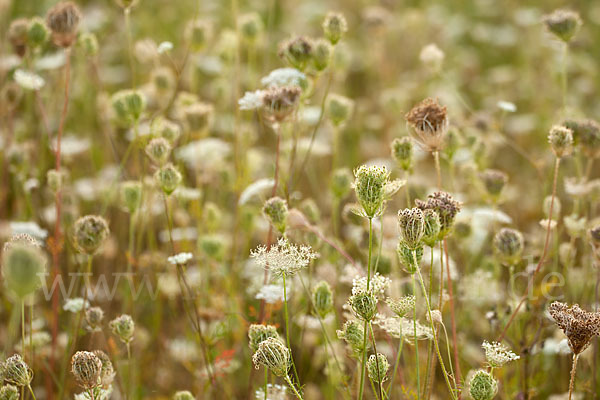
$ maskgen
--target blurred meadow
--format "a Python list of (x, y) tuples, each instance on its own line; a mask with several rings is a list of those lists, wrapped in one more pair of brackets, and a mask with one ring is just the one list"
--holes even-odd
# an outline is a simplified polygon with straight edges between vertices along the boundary
[(0, 400), (35, 399), (117, 400), (122, 399), (400, 399), (547, 400), (600, 398), (600, 123), (600, 1), (476, 0), (446, 1), (370, 0), (0, 0), (0, 357)]

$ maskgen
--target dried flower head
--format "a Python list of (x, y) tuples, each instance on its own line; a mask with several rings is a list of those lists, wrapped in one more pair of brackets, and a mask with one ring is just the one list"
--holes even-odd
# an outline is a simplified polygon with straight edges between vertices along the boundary
[(559, 39), (565, 42), (569, 42), (575, 35), (579, 29), (582, 23), (579, 13), (569, 10), (558, 9), (552, 13), (543, 17), (543, 21), (547, 29)]
[(20, 355), (16, 354), (7, 359), (1, 366), (0, 370), (2, 370), (4, 380), (9, 383), (19, 386), (29, 386), (33, 378), (33, 372), (29, 366), (25, 362)]
[(416, 206), (422, 210), (430, 209), (434, 210), (438, 214), (441, 224), (440, 237), (445, 237), (450, 231), (453, 225), (455, 217), (461, 209), (461, 203), (453, 199), (451, 195), (445, 192), (438, 191), (428, 196), (427, 201), (422, 201), (418, 199), (415, 202)]
[(312, 299), (315, 310), (318, 315), (322, 318), (326, 317), (328, 313), (333, 310), (333, 295), (332, 290), (329, 284), (325, 281), (321, 281), (313, 288), (312, 295)]
[(29, 21), (25, 18), (19, 18), (12, 21), (9, 27), (7, 34), (8, 39), (13, 48), (13, 49), (18, 56), (22, 57), (25, 55), (27, 42), (27, 36), (29, 25)]
[(181, 174), (173, 164), (168, 163), (155, 172), (154, 178), (157, 183), (159, 187), (167, 196), (173, 193), (177, 188), (181, 182), (182, 178)]
[(122, 342), (127, 344), (131, 342), (133, 339), (135, 328), (135, 324), (132, 318), (128, 314), (123, 314), (110, 322), (109, 326), (111, 330)]
[(493, 199), (496, 200), (499, 198), (508, 180), (508, 176), (503, 172), (498, 170), (492, 169), (487, 169), (480, 173), (480, 178), (483, 183), (488, 195)]
[(402, 297), (398, 299), (391, 298), (387, 298), (386, 302), (389, 308), (399, 317), (405, 317), (408, 313), (414, 309), (415, 303), (415, 296), (411, 295), (407, 295)]
[(312, 57), (313, 49), (313, 41), (303, 36), (298, 36), (287, 40), (280, 44), (279, 52), (279, 56), (286, 61), (292, 66), (300, 71), (304, 71)]
[(109, 234), (109, 229), (108, 224), (105, 219), (99, 216), (91, 215), (90, 215), (79, 218), (75, 223), (73, 229), (73, 235), (74, 243), (78, 251), (89, 255), (93, 255), (105, 241)]
[(282, 86), (280, 87), (272, 87), (266, 90), (262, 94), (262, 108), (267, 118), (274, 123), (281, 123), (297, 108), (302, 90), (296, 86)]
[(342, 330), (336, 330), (338, 338), (343, 340), (347, 342), (352, 348), (355, 353), (361, 353), (363, 348), (364, 336), (364, 332), (363, 327), (358, 321), (354, 320), (349, 320), (344, 323)]
[(437, 100), (427, 98), (412, 108), (405, 116), (405, 118), (412, 129), (411, 130), (415, 135), (418, 142), (422, 145), (429, 151), (433, 152), (441, 150), (444, 143), (444, 137), (449, 124), (446, 107), (439, 104)]
[(474, 400), (492, 400), (495, 396), (497, 394), (498, 388), (497, 380), (493, 376), (492, 374), (487, 372), (483, 370), (478, 370), (472, 377), (469, 383), (469, 393)]
[(46, 267), (46, 257), (35, 240), (28, 235), (26, 236), (20, 235), (15, 237), (5, 244), (2, 256), (2, 275), (7, 289), (21, 299), (31, 294), (41, 286), (43, 277)]
[(370, 355), (367, 363), (367, 367), (369, 378), (373, 381), (377, 383), (381, 383), (387, 380), (387, 373), (390, 366), (386, 356), (380, 353)]
[(89, 390), (99, 386), (100, 384), (100, 379), (102, 371), (102, 362), (96, 354), (86, 351), (78, 351), (73, 356), (71, 360), (71, 371), (82, 388)]
[(551, 128), (548, 136), (548, 140), (556, 157), (560, 158), (571, 154), (574, 139), (573, 138), (573, 131), (570, 129), (563, 126), (556, 125)]
[(600, 312), (588, 312), (583, 310), (576, 304), (570, 307), (566, 303), (558, 302), (553, 302), (548, 306), (548, 310), (557, 325), (564, 332), (568, 339), (569, 345), (574, 354), (578, 355), (588, 347), (594, 337), (600, 335)]
[(386, 168), (382, 166), (369, 166), (363, 165), (354, 170), (355, 181), (354, 182), (354, 187), (357, 197), (366, 217), (371, 218), (379, 215), (382, 211), (383, 206), (386, 199), (385, 187), (389, 180), (390, 174)]
[(264, 268), (268, 268), (275, 276), (289, 276), (293, 275), (303, 268), (305, 268), (312, 260), (317, 258), (318, 254), (313, 252), (310, 246), (298, 246), (289, 242), (286, 238), (280, 238), (276, 244), (267, 249), (265, 246), (260, 246), (255, 250), (251, 252), (251, 256), (258, 265)]
[(251, 324), (248, 330), (249, 344), (250, 349), (254, 352), (258, 351), (259, 344), (263, 341), (269, 338), (279, 338), (276, 327), (272, 325), (256, 324)]
[(104, 317), (104, 311), (99, 307), (88, 307), (85, 311), (85, 317), (89, 327), (90, 331), (99, 331)]
[(391, 154), (393, 159), (395, 160), (399, 167), (405, 171), (411, 171), (413, 166), (413, 143), (410, 137), (406, 136), (394, 139), (391, 145)]
[(52, 33), (52, 37), (55, 44), (62, 47), (70, 47), (74, 41), (76, 37), (79, 23), (81, 18), (81, 14), (76, 4), (70, 1), (64, 1), (57, 4), (48, 11), (46, 17), (46, 23)]
[(271, 198), (266, 201), (263, 207), (263, 212), (267, 217), (273, 226), (282, 234), (285, 232), (287, 221), (288, 213), (287, 202), (283, 199), (277, 196)]
[(487, 362), (490, 367), (497, 368), (501, 367), (507, 363), (511, 361), (518, 360), (520, 357), (511, 351), (504, 345), (498, 342), (494, 342), (490, 343), (484, 340), (482, 347), (484, 349)]
[(277, 376), (282, 377), (286, 375), (291, 365), (291, 357), (290, 350), (277, 338), (270, 337), (260, 343), (257, 350), (252, 357), (252, 360), (256, 369), (258, 369), (261, 365), (267, 368)]
[(410, 209), (406, 209), (398, 211), (398, 224), (400, 236), (400, 240), (404, 242), (406, 246), (413, 250), (421, 246), (422, 246), (422, 240), (424, 232), (424, 218), (423, 211), (418, 208), (414, 208)]
[(587, 156), (593, 158), (600, 155), (600, 124), (594, 120), (587, 119), (585, 120), (569, 120), (564, 122), (563, 124), (566, 128), (571, 129), (574, 141), (583, 151)]
[(502, 228), (495, 236), (493, 242), (494, 248), (502, 261), (510, 265), (516, 264), (519, 260), (524, 247), (524, 241), (523, 236), (519, 231), (508, 228)]
[(170, 155), (171, 151), (171, 144), (165, 138), (159, 137), (151, 140), (145, 147), (145, 151), (149, 158), (157, 165), (163, 165), (168, 159)]
[(323, 26), (324, 36), (334, 45), (338, 43), (339, 41), (347, 31), (347, 23), (345, 18), (342, 13), (332, 12), (328, 12), (323, 22)]

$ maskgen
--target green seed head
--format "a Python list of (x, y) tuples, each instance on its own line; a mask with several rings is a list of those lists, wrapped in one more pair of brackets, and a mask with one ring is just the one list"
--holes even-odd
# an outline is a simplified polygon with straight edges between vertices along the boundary
[(325, 281), (320, 281), (314, 288), (312, 293), (312, 297), (315, 310), (320, 317), (323, 318), (327, 316), (327, 314), (333, 310), (333, 294), (330, 285)]
[(385, 186), (388, 182), (390, 174), (385, 167), (375, 166), (368, 166), (362, 165), (354, 171), (355, 179), (354, 186), (357, 198), (366, 216), (372, 218), (378, 215), (382, 210), (385, 197)]
[(262, 366), (267, 368), (277, 376), (281, 377), (286, 376), (291, 366), (291, 359), (290, 350), (277, 338), (270, 337), (260, 343), (257, 350), (253, 355), (252, 360), (256, 369)]
[(409, 295), (399, 298), (401, 299), (397, 299), (389, 298), (385, 300), (390, 309), (399, 317), (403, 317), (413, 310), (415, 305), (415, 296)]
[(29, 24), (27, 32), (27, 41), (31, 47), (36, 48), (42, 46), (46, 43), (48, 39), (50, 34), (45, 22), (42, 18), (38, 17), (34, 17), (29, 20)]
[(135, 326), (133, 319), (128, 314), (123, 314), (110, 322), (109, 326), (113, 334), (117, 336), (122, 342), (127, 344), (131, 342), (134, 334)]
[(279, 53), (280, 57), (285, 60), (292, 66), (302, 71), (306, 68), (312, 57), (313, 51), (314, 49), (312, 40), (303, 36), (299, 36), (283, 42), (280, 46)]
[(149, 158), (157, 165), (164, 165), (167, 161), (170, 155), (172, 148), (168, 140), (162, 137), (158, 137), (151, 140), (146, 146), (145, 151)]
[(123, 203), (130, 213), (137, 211), (141, 204), (142, 188), (142, 184), (138, 181), (126, 181), (121, 184), (121, 198)]
[(350, 170), (346, 168), (340, 168), (333, 171), (330, 184), (333, 195), (338, 199), (344, 198), (350, 191), (352, 187), (352, 174)]
[(75, 247), (82, 253), (93, 255), (105, 241), (109, 234), (109, 229), (108, 224), (105, 219), (99, 216), (89, 215), (80, 218), (75, 222), (73, 230), (73, 235)]
[(338, 330), (337, 333), (338, 338), (345, 340), (352, 348), (355, 353), (361, 353), (363, 348), (364, 334), (363, 326), (359, 322), (355, 320), (349, 320), (345, 322), (342, 330)]
[(249, 346), (252, 352), (256, 352), (258, 349), (260, 343), (269, 338), (273, 338), (277, 339), (279, 336), (275, 326), (271, 325), (255, 324), (251, 324), (248, 331), (249, 342)]
[(266, 201), (263, 207), (263, 212), (267, 217), (271, 223), (279, 232), (283, 234), (285, 232), (288, 214), (288, 210), (286, 201), (279, 197), (273, 197)]
[(157, 117), (152, 121), (150, 129), (151, 133), (154, 137), (161, 137), (166, 139), (172, 144), (180, 137), (181, 133), (181, 127), (176, 123), (161, 117)]
[(414, 208), (410, 209), (405, 209), (398, 212), (398, 223), (400, 235), (400, 240), (404, 242), (410, 249), (415, 249), (421, 246), (425, 227), (425, 223), (423, 211), (418, 208)]
[(87, 57), (94, 57), (98, 54), (99, 46), (97, 38), (95, 34), (87, 32), (80, 35), (78, 39), (78, 44), (82, 49)]
[(33, 378), (33, 372), (30, 367), (26, 364), (20, 355), (16, 354), (7, 359), (2, 365), (3, 376), (5, 381), (11, 384), (18, 386), (28, 386), (31, 382)]
[(469, 392), (471, 396), (474, 400), (491, 400), (495, 397), (498, 388), (496, 379), (489, 373), (483, 370), (478, 370), (471, 379), (469, 383)]
[(132, 126), (139, 120), (146, 106), (146, 101), (144, 96), (140, 91), (132, 90), (122, 90), (112, 95), (111, 100), (112, 108), (114, 112), (117, 122), (126, 126)]
[(347, 31), (347, 23), (345, 17), (340, 13), (333, 12), (329, 12), (326, 16), (323, 22), (323, 29), (325, 37), (334, 45), (338, 43), (339, 41)]
[(573, 11), (559, 9), (548, 15), (544, 16), (543, 21), (548, 31), (555, 35), (556, 37), (564, 42), (569, 42), (576, 34), (582, 24), (579, 14)]
[[(400, 262), (404, 267), (405, 271), (410, 274), (414, 274), (417, 270), (419, 264), (423, 256), (423, 247), (418, 247), (414, 250), (412, 249), (402, 241), (400, 241), (397, 248), (397, 254)], [(414, 261), (416, 256), (416, 262)]]
[(391, 146), (391, 153), (393, 158), (401, 169), (405, 171), (411, 171), (413, 164), (413, 143), (410, 137), (405, 136), (403, 137), (394, 139)]
[(316, 39), (313, 44), (313, 49), (312, 56), (314, 68), (318, 71), (322, 71), (328, 67), (330, 63), (332, 54), (332, 47), (330, 43), (324, 39)]
[(423, 242), (428, 246), (432, 247), (436, 244), (439, 239), (440, 229), (441, 231), (441, 225), (438, 213), (431, 209), (427, 209), (423, 212), (424, 220), (424, 227)]
[(2, 273), (6, 288), (21, 299), (31, 294), (39, 288), (42, 283), (42, 279), (46, 269), (46, 258), (42, 250), (36, 245), (16, 237), (5, 245), (2, 257)]
[(238, 24), (242, 37), (247, 41), (251, 43), (255, 42), (264, 30), (264, 25), (262, 19), (258, 13), (253, 12), (240, 16)]
[(155, 90), (157, 94), (162, 95), (168, 95), (168, 93), (174, 89), (176, 80), (174, 75), (171, 69), (166, 67), (160, 67), (152, 70), (151, 80), (153, 84)]
[(165, 165), (155, 173), (154, 178), (158, 185), (165, 194), (168, 195), (172, 194), (179, 185), (181, 183), (182, 177), (179, 171), (170, 163)]
[(370, 321), (374, 318), (377, 313), (377, 304), (378, 300), (376, 296), (369, 292), (360, 292), (353, 295), (349, 298), (349, 303), (356, 316), (360, 318), (365, 321)]
[(67, 174), (64, 170), (58, 171), (52, 169), (47, 171), (47, 175), (46, 175), (48, 187), (55, 193), (62, 189), (65, 181), (66, 181)]
[(377, 355), (370, 355), (367, 364), (367, 368), (370, 379), (376, 383), (380, 383), (384, 382), (387, 378), (387, 373), (390, 366), (386, 356), (378, 352)]
[(327, 98), (327, 103), (326, 107), (327, 113), (330, 118), (332, 122), (335, 126), (339, 126), (345, 122), (349, 119), (353, 111), (354, 106), (354, 102), (350, 99), (346, 97), (340, 95), (334, 94), (330, 94)]
[(504, 172), (496, 170), (491, 169), (487, 169), (481, 173), (480, 177), (489, 196), (494, 199), (498, 199), (502, 191), (508, 180), (507, 176)]

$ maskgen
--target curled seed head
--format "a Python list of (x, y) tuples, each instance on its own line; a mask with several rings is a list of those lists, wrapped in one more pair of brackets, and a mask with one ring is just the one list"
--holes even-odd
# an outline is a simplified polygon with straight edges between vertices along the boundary
[(98, 357), (101, 362), (102, 366), (100, 374), (100, 382), (103, 387), (107, 387), (111, 385), (114, 379), (116, 373), (114, 369), (111, 361), (108, 355), (104, 351), (100, 350), (96, 350), (92, 352)]
[(387, 373), (390, 366), (386, 356), (378, 352), (377, 355), (371, 354), (367, 362), (367, 368), (370, 379), (377, 383), (383, 383), (387, 378)]
[(249, 346), (252, 351), (256, 352), (260, 343), (265, 340), (269, 338), (277, 338), (279, 337), (275, 326), (271, 325), (257, 324), (251, 324), (248, 331), (249, 342)]
[(146, 100), (142, 92), (135, 90), (121, 90), (112, 95), (111, 100), (112, 108), (117, 122), (126, 126), (132, 126), (139, 120), (146, 106)]
[(28, 386), (31, 382), (33, 378), (33, 372), (29, 366), (25, 362), (20, 355), (16, 354), (7, 359), (2, 365), (0, 369), (3, 371), (3, 376), (5, 381), (9, 383), (13, 384), (17, 386)]
[(55, 44), (62, 47), (70, 47), (75, 40), (81, 16), (79, 9), (72, 1), (64, 1), (57, 4), (49, 10), (46, 16), (46, 23), (52, 33), (52, 37)]
[(84, 52), (87, 57), (94, 57), (98, 54), (99, 46), (97, 38), (95, 34), (87, 32), (80, 35), (78, 39), (78, 45), (82, 48)]
[(366, 216), (372, 218), (378, 215), (382, 210), (383, 204), (385, 200), (385, 187), (389, 180), (390, 173), (388, 172), (387, 168), (378, 166), (367, 166), (363, 165), (354, 170), (355, 177), (354, 186), (357, 198)]
[(431, 209), (427, 209), (423, 211), (424, 222), (424, 226), (423, 241), (428, 246), (432, 247), (436, 244), (439, 239), (441, 229), (441, 225), (439, 217), (436, 211)]
[(172, 163), (168, 163), (155, 172), (154, 176), (155, 180), (162, 191), (167, 195), (172, 194), (177, 188), (181, 182), (182, 178), (181, 174)]
[(548, 306), (548, 311), (558, 326), (567, 336), (569, 345), (574, 354), (579, 354), (585, 350), (590, 344), (595, 336), (600, 335), (600, 312), (588, 312), (582, 309), (576, 304), (570, 307), (566, 303), (554, 302)]
[(571, 154), (574, 139), (573, 138), (573, 131), (570, 129), (563, 126), (556, 125), (551, 128), (548, 136), (548, 140), (556, 157), (560, 158)]
[(323, 318), (327, 316), (327, 314), (333, 310), (333, 294), (330, 285), (325, 281), (320, 281), (314, 288), (312, 294), (312, 298), (315, 310), (320, 317)]
[(329, 66), (332, 54), (332, 47), (328, 40), (322, 39), (316, 39), (313, 44), (312, 60), (314, 66), (317, 71), (323, 71)]
[(286, 228), (288, 213), (288, 209), (286, 201), (279, 197), (272, 197), (266, 201), (263, 207), (263, 212), (267, 217), (271, 223), (280, 233), (284, 233)]
[(370, 292), (360, 292), (353, 295), (349, 298), (349, 303), (356, 316), (360, 318), (365, 321), (370, 321), (374, 318), (377, 313), (377, 303), (378, 301), (377, 296)]
[(544, 16), (543, 21), (547, 29), (559, 39), (565, 42), (569, 42), (576, 34), (582, 24), (579, 14), (573, 11), (559, 9), (548, 15)]
[(96, 354), (86, 351), (78, 351), (73, 356), (71, 360), (71, 371), (82, 388), (89, 390), (98, 387), (100, 384), (100, 379), (102, 371), (102, 361)]
[(400, 235), (400, 240), (404, 242), (410, 249), (415, 249), (421, 246), (424, 232), (424, 218), (423, 211), (418, 208), (414, 208), (410, 209), (405, 209), (398, 212), (398, 223)]
[(444, 136), (447, 131), (449, 123), (447, 115), (447, 110), (445, 106), (441, 106), (436, 99), (427, 98), (412, 108), (405, 116), (405, 118), (421, 145), (432, 152), (441, 150), (444, 143)]
[(27, 41), (27, 34), (29, 25), (29, 21), (24, 18), (19, 18), (12, 21), (9, 27), (7, 34), (8, 39), (12, 46), (16, 54), (21, 57), (25, 56)]
[(281, 377), (287, 375), (288, 371), (291, 366), (291, 359), (290, 350), (277, 338), (270, 337), (260, 343), (257, 350), (252, 357), (252, 360), (257, 370), (261, 365), (270, 369), (275, 375)]
[(159, 137), (151, 140), (146, 146), (145, 151), (149, 158), (157, 165), (163, 165), (168, 159), (170, 155), (172, 149), (170, 143), (165, 138)]
[(501, 259), (508, 264), (513, 265), (518, 262), (524, 247), (524, 241), (523, 236), (519, 231), (508, 228), (502, 228), (495, 236), (493, 242), (494, 247)]
[(35, 48), (39, 47), (45, 44), (50, 34), (45, 22), (42, 18), (38, 17), (33, 17), (29, 22), (28, 26), (27, 35), (27, 40), (30, 45)]
[(271, 121), (278, 122), (282, 122), (297, 108), (302, 90), (296, 86), (284, 86), (282, 87), (272, 87), (264, 91), (262, 98), (263, 107), (262, 107), (266, 115)]
[(416, 200), (415, 202), (417, 207), (423, 210), (430, 209), (435, 210), (439, 217), (441, 226), (440, 233), (441, 238), (445, 237), (451, 230), (456, 216), (461, 209), (461, 203), (453, 199), (453, 197), (448, 193), (439, 191), (429, 195), (427, 201)]
[(352, 174), (348, 168), (340, 168), (333, 171), (331, 179), (331, 189), (333, 194), (336, 198), (341, 199), (345, 197), (350, 191), (352, 187)]
[(105, 219), (99, 216), (89, 215), (80, 218), (75, 222), (73, 230), (74, 242), (77, 249), (81, 252), (89, 255), (93, 255), (105, 241), (109, 234), (109, 229), (108, 224)]
[(401, 169), (405, 171), (411, 171), (413, 164), (413, 143), (410, 137), (405, 136), (403, 137), (394, 139), (391, 145), (391, 153), (393, 158)]
[(414, 274), (417, 270), (419, 264), (422, 259), (423, 255), (423, 247), (418, 247), (415, 249), (411, 249), (404, 241), (400, 241), (397, 248), (397, 252), (398, 258), (400, 262), (403, 266), (405, 271), (410, 274)]
[(329, 12), (326, 16), (323, 22), (323, 29), (325, 37), (334, 45), (338, 43), (339, 41), (347, 31), (347, 23), (345, 18), (342, 13), (333, 12)]
[(573, 137), (575, 144), (581, 147), (582, 151), (589, 157), (597, 157), (600, 153), (600, 124), (593, 120), (588, 119), (586, 120), (569, 120), (564, 122), (563, 125), (567, 128), (572, 130)]
[(471, 379), (469, 383), (469, 392), (471, 396), (474, 400), (492, 400), (495, 396), (498, 389), (497, 382), (493, 375), (483, 370), (478, 370)]
[(134, 334), (135, 326), (133, 319), (128, 314), (123, 314), (110, 322), (109, 326), (114, 335), (116, 335), (122, 342), (126, 344), (131, 342)]
[(181, 127), (176, 123), (161, 117), (157, 117), (152, 121), (150, 129), (153, 136), (158, 137), (162, 137), (168, 140), (172, 145), (181, 135)]

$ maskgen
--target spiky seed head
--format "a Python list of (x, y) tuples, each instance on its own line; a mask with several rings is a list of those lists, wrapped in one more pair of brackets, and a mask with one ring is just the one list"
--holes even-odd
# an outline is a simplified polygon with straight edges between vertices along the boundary
[(356, 195), (365, 214), (368, 218), (372, 218), (378, 215), (382, 210), (385, 199), (385, 187), (389, 180), (390, 174), (385, 166), (369, 166), (363, 165), (354, 170), (355, 179), (354, 184)]
[(124, 314), (109, 322), (109, 326), (113, 334), (119, 338), (123, 343), (130, 343), (133, 339), (135, 328), (135, 324), (131, 316)]
[(398, 223), (400, 238), (410, 249), (415, 249), (422, 246), (422, 240), (424, 232), (424, 218), (423, 211), (418, 208), (413, 208), (411, 209), (406, 209), (398, 211)]
[(329, 284), (325, 281), (321, 281), (313, 288), (312, 297), (313, 302), (316, 313), (322, 318), (326, 317), (328, 313), (333, 310), (333, 295), (332, 290)]
[(364, 339), (364, 333), (363, 326), (356, 320), (349, 320), (344, 323), (342, 330), (337, 330), (337, 334), (338, 338), (343, 340), (347, 342), (351, 347), (356, 354), (361, 353), (363, 349)]
[(331, 60), (332, 52), (332, 46), (327, 40), (323, 39), (318, 39), (313, 42), (313, 50), (312, 55), (313, 65), (317, 71), (322, 71), (326, 69), (329, 65)]
[(597, 157), (600, 153), (600, 124), (593, 120), (588, 119), (586, 120), (569, 120), (564, 122), (563, 125), (567, 128), (572, 130), (575, 144), (581, 147), (582, 151), (589, 157)]
[(81, 14), (76, 4), (70, 1), (64, 1), (58, 3), (47, 12), (46, 19), (46, 24), (51, 31), (53, 40), (56, 45), (67, 48), (72, 45), (76, 37), (79, 23), (81, 18)]
[(138, 181), (126, 181), (121, 183), (120, 190), (122, 203), (123, 203), (130, 213), (136, 212), (139, 208), (141, 204), (142, 190), (142, 184)]
[(262, 366), (267, 368), (277, 376), (281, 377), (286, 376), (291, 365), (291, 359), (290, 350), (277, 338), (270, 337), (260, 343), (257, 350), (252, 357), (252, 360), (256, 369)]
[(16, 54), (21, 57), (25, 56), (28, 35), (29, 21), (24, 18), (19, 18), (12, 21), (9, 27), (7, 34), (8, 39), (12, 46)]
[(269, 120), (273, 122), (281, 123), (296, 109), (299, 103), (301, 93), (301, 89), (296, 86), (283, 86), (281, 87), (272, 87), (264, 91), (262, 98), (262, 109)]
[(565, 303), (555, 301), (548, 306), (548, 312), (555, 321), (558, 326), (564, 333), (567, 336), (569, 345), (574, 354), (581, 354), (590, 344), (595, 336), (600, 335), (600, 312), (588, 312), (580, 308), (576, 303), (570, 307)]
[(548, 136), (548, 140), (556, 157), (560, 158), (571, 154), (573, 145), (573, 131), (570, 129), (563, 126), (556, 125), (551, 128)]
[(209, 20), (201, 19), (197, 19), (189, 22), (186, 27), (185, 34), (185, 38), (190, 44), (193, 51), (197, 52), (203, 49), (211, 39), (213, 30), (212, 25)]
[(337, 44), (347, 31), (347, 23), (345, 18), (342, 13), (332, 12), (328, 12), (323, 22), (322, 28), (323, 26), (324, 35), (333, 45)]
[(307, 66), (312, 57), (314, 47), (312, 40), (303, 36), (298, 36), (287, 40), (280, 44), (279, 55), (282, 59), (286, 60), (290, 65), (302, 72)]
[(413, 166), (413, 143), (410, 137), (405, 136), (403, 137), (394, 139), (391, 145), (391, 153), (392, 157), (400, 168), (405, 171), (411, 171)]
[(435, 210), (439, 217), (441, 226), (440, 233), (440, 238), (443, 238), (449, 234), (452, 228), (456, 215), (461, 211), (461, 203), (453, 199), (451, 195), (445, 192), (438, 191), (428, 196), (427, 201), (422, 201), (418, 199), (415, 202), (417, 207), (423, 210), (430, 209)]
[(104, 351), (100, 350), (94, 350), (93, 353), (101, 362), (100, 382), (101, 386), (106, 387), (110, 386), (112, 383), (116, 374), (112, 363), (108, 355)]
[(377, 352), (377, 355), (373, 354), (369, 356), (367, 363), (367, 367), (369, 378), (373, 381), (377, 383), (381, 383), (387, 380), (387, 373), (390, 367), (389, 363), (387, 359), (383, 354)]
[(248, 42), (253, 43), (257, 40), (264, 30), (264, 24), (259, 14), (255, 12), (251, 12), (240, 16), (238, 23), (239, 29), (242, 36), (244, 40)]
[(370, 292), (360, 292), (353, 295), (349, 298), (349, 304), (357, 317), (358, 317), (365, 321), (370, 321), (374, 318), (377, 313), (377, 305), (378, 301), (377, 296)]
[(354, 107), (354, 101), (346, 97), (340, 95), (334, 94), (330, 94), (327, 98), (327, 102), (326, 106), (327, 114), (335, 126), (339, 126), (346, 122), (350, 117), (353, 111)]
[(266, 201), (263, 207), (263, 212), (267, 217), (273, 226), (282, 234), (285, 232), (286, 227), (287, 223), (288, 211), (287, 202), (283, 199), (277, 196), (271, 198)]
[(102, 362), (96, 354), (86, 351), (78, 351), (73, 356), (71, 360), (71, 371), (80, 386), (85, 389), (88, 390), (98, 387), (100, 384), (100, 378), (102, 371)]
[(139, 120), (146, 106), (146, 100), (142, 92), (135, 90), (121, 90), (112, 95), (111, 99), (111, 103), (117, 122), (126, 126), (132, 126)]
[(471, 396), (474, 400), (492, 400), (495, 396), (497, 392), (498, 388), (497, 382), (493, 375), (483, 370), (478, 370), (472, 377), (469, 383), (469, 392)]
[(43, 18), (39, 17), (34, 17), (29, 20), (27, 35), (27, 41), (31, 47), (36, 48), (40, 47), (46, 43), (49, 37), (49, 31)]
[(486, 169), (479, 175), (489, 196), (493, 199), (497, 199), (501, 196), (502, 191), (508, 180), (508, 176), (503, 172), (498, 170), (490, 169)]
[(97, 38), (95, 34), (90, 32), (86, 32), (79, 35), (78, 42), (79, 47), (81, 47), (87, 57), (94, 57), (98, 54), (99, 46)]
[(156, 137), (162, 137), (169, 141), (172, 145), (181, 135), (181, 127), (176, 123), (161, 117), (157, 117), (152, 121), (150, 129), (152, 135)]
[(438, 215), (436, 211), (431, 209), (427, 209), (423, 211), (424, 222), (424, 226), (423, 241), (428, 246), (432, 247), (438, 242), (440, 234), (441, 228), (441, 223)]
[(413, 107), (405, 116), (406, 121), (420, 144), (424, 146), (427, 150), (432, 152), (441, 150), (444, 143), (444, 136), (447, 131), (449, 123), (446, 107), (439, 104), (437, 100), (427, 98)]
[(85, 311), (85, 317), (90, 329), (93, 331), (99, 330), (101, 326), (104, 316), (103, 310), (99, 307), (88, 307)]
[(411, 295), (407, 295), (402, 297), (398, 299), (391, 298), (387, 298), (386, 302), (389, 308), (399, 317), (404, 317), (410, 312), (414, 309), (415, 303), (415, 296)]
[(397, 248), (397, 252), (398, 258), (400, 262), (403, 266), (405, 271), (410, 274), (414, 274), (417, 270), (419, 264), (422, 259), (423, 255), (423, 247), (418, 247), (415, 249), (411, 249), (404, 241), (400, 241)]
[(279, 338), (276, 327), (272, 325), (256, 324), (251, 324), (248, 331), (249, 342), (249, 346), (252, 352), (256, 352), (261, 342), (269, 338)]
[(183, 108), (183, 114), (189, 130), (195, 133), (203, 134), (208, 131), (212, 123), (214, 112), (214, 108), (212, 104), (201, 102), (195, 102)]
[(16, 354), (7, 359), (2, 365), (3, 376), (5, 381), (11, 384), (22, 387), (23, 386), (29, 386), (33, 378), (33, 372), (29, 366), (25, 362), (20, 355)]
[(31, 294), (41, 287), (42, 279), (46, 269), (46, 256), (38, 245), (21, 239), (17, 236), (5, 245), (2, 257), (2, 275), (7, 289), (21, 299)]
[(154, 176), (155, 180), (160, 188), (167, 196), (173, 193), (177, 188), (181, 182), (182, 178), (181, 174), (173, 164), (169, 163), (157, 170)]
[(88, 215), (78, 219), (75, 223), (73, 229), (73, 236), (75, 247), (82, 253), (93, 255), (105, 241), (109, 234), (109, 229), (108, 224), (105, 219), (99, 216), (92, 215)]
[(161, 137), (152, 139), (146, 146), (144, 150), (153, 163), (160, 166), (166, 163), (170, 155), (172, 148), (168, 140)]
[(173, 395), (172, 400), (195, 400), (195, 398), (191, 392), (187, 391), (178, 391)]
[(0, 400), (18, 400), (19, 398), (19, 391), (17, 387), (9, 384), (5, 385), (0, 388)]
[(347, 168), (339, 168), (334, 170), (332, 174), (330, 186), (333, 194), (337, 199), (341, 199), (345, 197), (350, 191), (352, 187), (352, 179), (353, 179), (351, 171)]
[(524, 241), (523, 236), (519, 231), (508, 228), (502, 228), (495, 236), (493, 242), (494, 248), (502, 261), (510, 265), (516, 264), (520, 259), (524, 246)]
[(556, 37), (564, 42), (569, 42), (576, 34), (582, 24), (579, 14), (570, 10), (557, 9), (552, 13), (543, 17), (543, 21), (548, 31), (555, 35)]

